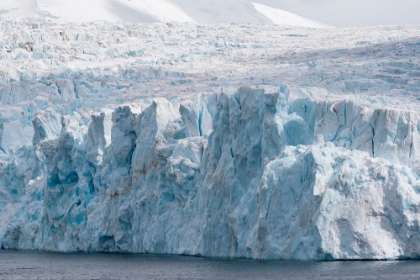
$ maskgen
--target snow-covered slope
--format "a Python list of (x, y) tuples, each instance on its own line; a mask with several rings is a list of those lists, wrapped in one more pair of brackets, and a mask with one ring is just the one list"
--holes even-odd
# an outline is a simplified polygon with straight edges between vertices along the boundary
[(197, 22), (206, 24), (223, 23), (271, 23), (270, 19), (259, 12), (255, 9), (250, 0), (233, 0), (229, 1), (221, 0), (217, 0), (205, 1), (201, 0), (197, 1), (181, 0), (172, 0), (185, 11), (185, 12), (193, 17)]
[(193, 22), (209, 24), (226, 23), (272, 23), (295, 26), (318, 27), (326, 27), (325, 25), (300, 17), (291, 13), (259, 4), (253, 3), (249, 0), (214, 0), (210, 1), (206, 0), (193, 1), (189, 0), (91, 0), (87, 1), (81, 0), (1, 0), (0, 5), (0, 15), (15, 18), (48, 18), (55, 21), (84, 22), (100, 20), (115, 21), (141, 22), (146, 23), (159, 21), (164, 22)]
[(279, 25), (294, 26), (310, 27), (319, 28), (325, 28), (329, 26), (312, 20), (307, 19), (286, 11), (280, 9), (276, 9), (262, 4), (256, 3), (252, 3), (256, 10), (267, 17), (274, 23)]
[(162, 24), (144, 25), (128, 23), (66, 24), (20, 20), (0, 20), (0, 245), (5, 248), (36, 249), (62, 251), (121, 251), (267, 259), (373, 259), (418, 258), (420, 253), (420, 160), (420, 75), (420, 27), (390, 27), (355, 29), (321, 29), (284, 27), (275, 25), (226, 25)]
[(4, 16), (16, 18), (46, 17), (52, 19), (73, 22), (86, 22), (102, 20), (103, 21), (124, 21), (148, 23), (157, 21), (168, 22), (195, 22), (178, 7), (168, 0), (91, 0), (87, 1), (83, 0), (5, 0), (0, 3), (0, 13)]

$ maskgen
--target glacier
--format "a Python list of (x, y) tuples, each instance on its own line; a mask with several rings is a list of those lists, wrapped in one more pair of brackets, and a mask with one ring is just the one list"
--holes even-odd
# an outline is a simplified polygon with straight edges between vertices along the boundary
[(229, 25), (163, 24), (102, 23), (97, 25), (54, 23), (46, 21), (0, 19), (0, 242), (2, 248), (76, 252), (129, 252), (265, 259), (326, 260), (341, 259), (397, 259), (420, 258), (420, 184), (420, 28), (415, 26), (336, 29), (320, 29), (267, 25), (233, 24)]

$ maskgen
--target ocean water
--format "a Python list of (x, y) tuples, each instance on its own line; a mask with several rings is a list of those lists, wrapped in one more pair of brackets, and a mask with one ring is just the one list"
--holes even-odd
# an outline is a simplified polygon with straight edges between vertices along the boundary
[(2, 250), (0, 254), (0, 279), (141, 279), (173, 279), (204, 279), (215, 280), (224, 279), (228, 280), (239, 279), (249, 280), (282, 279), (420, 279), (420, 261), (390, 261), (312, 262), (266, 261), (213, 259), (178, 256), (170, 256), (123, 254), (67, 254), (43, 252), (21, 251), (8, 251)]

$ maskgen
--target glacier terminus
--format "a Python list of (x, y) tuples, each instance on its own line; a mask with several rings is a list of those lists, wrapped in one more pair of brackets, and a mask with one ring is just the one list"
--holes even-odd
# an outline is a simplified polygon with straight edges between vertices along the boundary
[(94, 25), (85, 23), (53, 23), (47, 20), (0, 19), (0, 243), (2, 248), (76, 252), (121, 252), (193, 255), (211, 257), (233, 257), (276, 260), (393, 259), (420, 258), (420, 27), (319, 28), (282, 26), (265, 24), (232, 24), (202, 25), (194, 23), (154, 23), (150, 24), (103, 22)]

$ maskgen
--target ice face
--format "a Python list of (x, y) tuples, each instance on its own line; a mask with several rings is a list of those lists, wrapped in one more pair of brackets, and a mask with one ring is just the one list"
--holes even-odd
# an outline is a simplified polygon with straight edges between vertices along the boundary
[[(420, 33), (418, 27), (328, 30), (292, 29), (269, 26), (214, 26), (116, 25), (108, 23), (98, 26), (54, 26), (44, 22), (2, 21), (2, 25), (11, 32), (2, 34), (1, 92), (0, 131), (1, 162), (0, 169), (0, 242), (4, 248), (34, 249), (60, 251), (100, 251), (199, 255), (213, 257), (240, 257), (260, 259), (297, 259), (301, 260), (418, 258), (419, 254), (418, 231), (420, 199), (419, 129), (420, 119), (418, 108), (418, 43), (411, 37)], [(33, 52), (21, 48), (15, 41), (30, 40)], [(297, 45), (308, 50), (296, 52)], [(334, 45), (333, 50), (322, 39)], [(65, 28), (67, 36), (59, 35)], [(372, 44), (361, 39), (377, 42)]]

